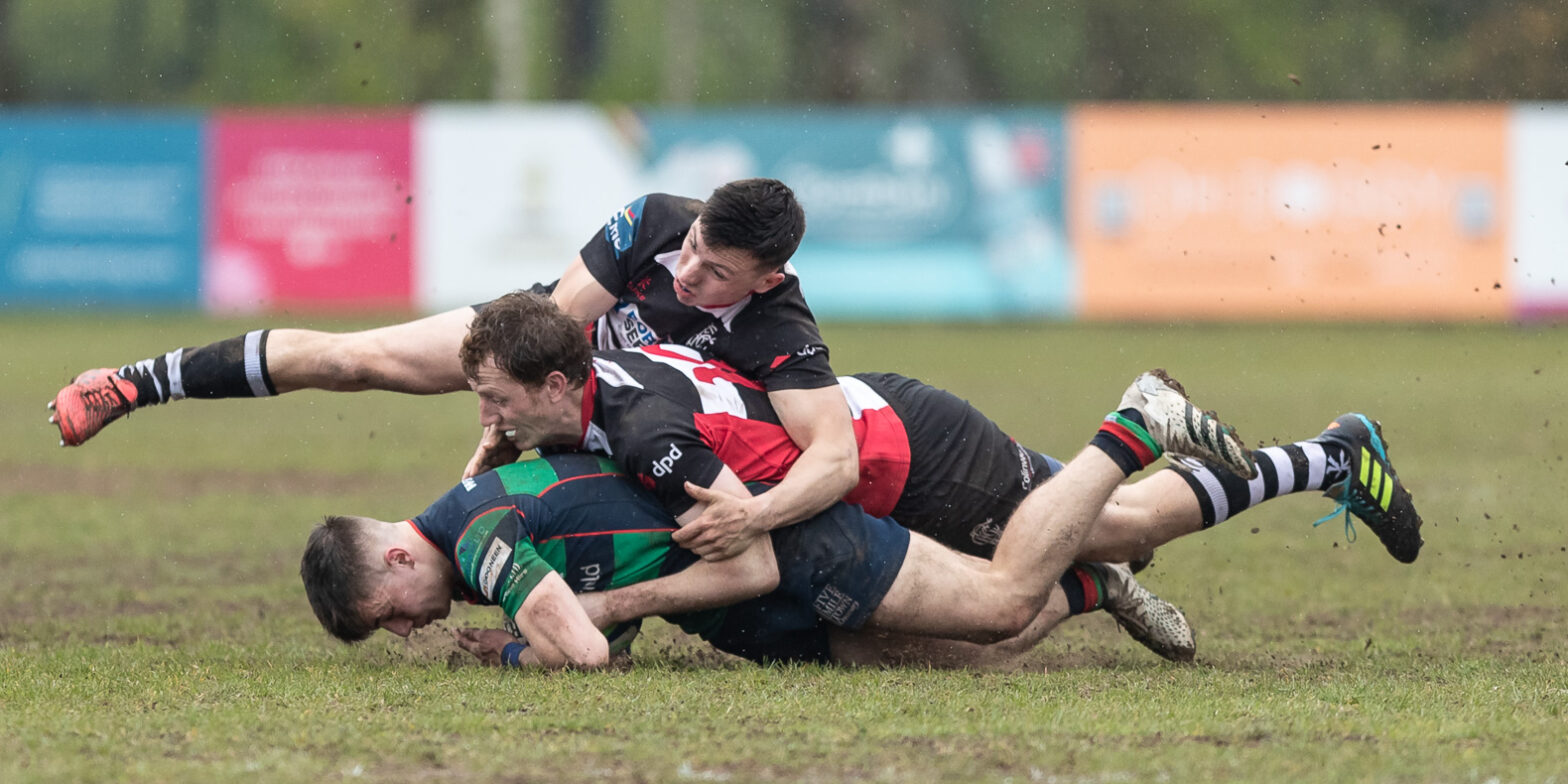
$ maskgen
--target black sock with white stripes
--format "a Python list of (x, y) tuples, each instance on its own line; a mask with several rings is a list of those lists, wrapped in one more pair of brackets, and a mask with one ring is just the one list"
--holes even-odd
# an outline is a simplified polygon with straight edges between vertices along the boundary
[(186, 347), (122, 367), (117, 374), (137, 385), (137, 407), (164, 403), (185, 398), (213, 399), (235, 397), (263, 397), (277, 394), (266, 369), (265, 348), (269, 330), (258, 330), (201, 347)]
[(1204, 528), (1208, 528), (1264, 501), (1287, 494), (1305, 491), (1320, 491), (1345, 478), (1348, 472), (1348, 455), (1343, 447), (1332, 442), (1305, 441), (1281, 446), (1263, 448), (1252, 452), (1258, 471), (1250, 480), (1240, 478), (1224, 470), (1213, 470), (1203, 463), (1187, 458), (1181, 458), (1184, 469), (1175, 469), (1191, 487), (1200, 502)]

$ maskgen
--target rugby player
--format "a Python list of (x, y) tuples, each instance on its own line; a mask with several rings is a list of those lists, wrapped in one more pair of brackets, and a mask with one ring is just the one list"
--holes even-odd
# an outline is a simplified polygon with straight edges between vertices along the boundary
[[(828, 361), (828, 353), (789, 261), (805, 232), (805, 213), (789, 188), (777, 180), (751, 179), (727, 183), (704, 201), (651, 193), (628, 204), (589, 240), (556, 283), (535, 289), (550, 295), (563, 311), (590, 327), (594, 345), (606, 349), (662, 343), (681, 343), (740, 369), (764, 386), (781, 423), (804, 451), (790, 473), (768, 493), (714, 510), (727, 518), (696, 521), (694, 528), (723, 524), (780, 525), (800, 520), (836, 501), (855, 484), (856, 458), (847, 409)], [(81, 445), (109, 423), (137, 408), (188, 398), (264, 397), (302, 389), (349, 391), (374, 389), (433, 395), (467, 388), (456, 354), (476, 308), (466, 307), (403, 324), (343, 335), (296, 329), (262, 329), (205, 346), (181, 348), (119, 368), (87, 370), (49, 402), (63, 445)], [(494, 432), (485, 434), (464, 476), (472, 476), (501, 438)]]
[[(759, 386), (729, 368), (677, 345), (595, 352), (571, 335), (574, 325), (543, 297), (517, 291), (493, 301), (476, 318), (462, 349), (462, 363), (479, 398), (481, 424), (509, 433), (515, 448), (560, 447), (606, 453), (649, 488), (680, 522), (695, 518), (707, 504), (746, 494), (743, 482), (778, 480), (799, 454)], [(865, 373), (839, 379), (849, 405), (859, 454), (860, 481), (844, 500), (862, 505), (873, 517), (886, 516), (955, 550), (989, 558), (1006, 522), (1028, 492), (1059, 471), (1060, 462), (1021, 446), (972, 406), (948, 393), (894, 374)], [(1390, 463), (1379, 427), (1361, 414), (1345, 414), (1315, 439), (1251, 451), (1211, 430), (1196, 433), (1230, 470), (1192, 460), (1116, 490), (1080, 556), (1085, 560), (1120, 562), (1144, 558), (1158, 545), (1211, 526), (1265, 500), (1305, 490), (1323, 491), (1365, 522), (1399, 561), (1413, 561), (1421, 545), (1419, 514)], [(729, 532), (680, 530), (675, 540), (700, 554), (741, 552), (766, 529), (759, 527)], [(1236, 476), (1255, 463), (1259, 471)]]
[[(1214, 445), (1239, 443), (1233, 430), (1192, 406), (1174, 383), (1157, 371), (1139, 376), (1081, 454), (1020, 503), (989, 561), (956, 553), (885, 518), (874, 518), (857, 506), (839, 503), (803, 523), (771, 532), (777, 577), (759, 584), (711, 580), (734, 562), (705, 562), (672, 542), (673, 521), (650, 494), (603, 459), (580, 453), (550, 455), (466, 479), (419, 516), (397, 524), (354, 517), (332, 517), (312, 532), (300, 570), (313, 611), (330, 634), (353, 643), (381, 628), (402, 636), (448, 614), (454, 597), (500, 606), (525, 639), (493, 631), (460, 633), (460, 644), (490, 663), (588, 668), (607, 664), (612, 645), (573, 594), (607, 590), (666, 575), (704, 570), (717, 592), (657, 609), (688, 630), (729, 652), (758, 661), (827, 661), (836, 659), (830, 627), (941, 638), (979, 644), (1005, 640), (1065, 616), (1071, 587), (1060, 580), (1111, 493), (1128, 476), (1167, 451), (1213, 461), (1231, 459)], [(1052, 594), (1060, 594), (1055, 613), (1047, 605)]]

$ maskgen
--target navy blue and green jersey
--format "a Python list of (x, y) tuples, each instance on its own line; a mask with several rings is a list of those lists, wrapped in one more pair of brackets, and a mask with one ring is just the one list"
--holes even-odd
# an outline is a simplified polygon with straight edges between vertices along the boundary
[[(500, 606), (508, 617), (513, 617), (534, 588), (552, 571), (562, 576), (575, 593), (601, 591), (645, 581), (677, 571), (698, 560), (696, 556), (673, 543), (674, 521), (650, 495), (626, 479), (614, 464), (600, 457), (578, 453), (566, 453), (508, 465), (463, 481), (409, 523), (456, 565), (470, 602)], [(723, 609), (671, 618), (689, 632), (700, 634), (723, 623)]]
[[(408, 523), (456, 564), (468, 601), (498, 605), (513, 617), (531, 592), (551, 571), (561, 575), (575, 593), (608, 590), (671, 574), (696, 562), (697, 557), (673, 543), (674, 521), (651, 494), (602, 457), (581, 453), (560, 453), (509, 465), (464, 481)], [(716, 610), (665, 617), (688, 633), (700, 636), (721, 650), (756, 661), (828, 661), (827, 624), (859, 629), (876, 609), (900, 572), (909, 543), (909, 532), (889, 519), (869, 517), (861, 507), (840, 503), (801, 523), (771, 532), (780, 584), (772, 593)]]
[(619, 299), (593, 327), (592, 334), (596, 349), (625, 349), (664, 343), (684, 345), (725, 363), (772, 390), (831, 387), (836, 381), (828, 361), (828, 351), (802, 292), (793, 266), (783, 267), (784, 280), (772, 289), (723, 306), (698, 308), (680, 303), (674, 292), (674, 269), (691, 226), (704, 206), (703, 201), (657, 193), (640, 197), (618, 211), (579, 253), (596, 281)]

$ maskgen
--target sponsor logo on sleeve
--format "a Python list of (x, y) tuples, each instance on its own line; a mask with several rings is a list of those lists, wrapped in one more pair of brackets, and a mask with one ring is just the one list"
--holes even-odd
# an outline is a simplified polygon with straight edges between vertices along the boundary
[(474, 478), (470, 477), (471, 478), (466, 478), (461, 481), (461, 485), (464, 487), (465, 491), (472, 491), (476, 488), (477, 484)]
[(676, 463), (684, 456), (677, 444), (671, 443), (669, 452), (664, 456), (652, 462), (652, 476), (661, 478), (670, 474)]
[(627, 205), (614, 215), (606, 224), (605, 233), (606, 240), (611, 246), (617, 259), (630, 249), (634, 242), (645, 200), (645, 196)]
[(1021, 489), (1026, 492), (1030, 490), (1033, 484), (1034, 478), (1034, 473), (1032, 464), (1027, 450), (1015, 441), (1014, 443), (1020, 462), (1020, 471)]
[(478, 575), (478, 587), (488, 600), (497, 602), (497, 594), (500, 582), (507, 571), (513, 551), (511, 546), (498, 538), (493, 540), (484, 557)]

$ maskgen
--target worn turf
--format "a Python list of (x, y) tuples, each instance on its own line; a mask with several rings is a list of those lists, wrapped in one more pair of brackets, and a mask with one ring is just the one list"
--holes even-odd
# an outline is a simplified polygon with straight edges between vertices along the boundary
[[(651, 625), (630, 671), (542, 675), (470, 667), (435, 628), (408, 644), (384, 634), (352, 649), (328, 640), (309, 613), (295, 572), (305, 533), (322, 514), (344, 511), (393, 518), (415, 514), (456, 480), (476, 438), (472, 396), (298, 393), (267, 401), (188, 401), (135, 413), (80, 449), (58, 449), (43, 404), (77, 371), (230, 336), (262, 324), (170, 316), (13, 314), (0, 317), (0, 526), (0, 781), (1003, 781), (1568, 781), (1568, 668), (1560, 653), (1568, 623), (1568, 526), (1563, 517), (1568, 427), (1568, 338), (1559, 327), (1346, 325), (1160, 326), (829, 326), (838, 370), (899, 370), (965, 395), (1026, 444), (1065, 459), (1083, 445), (1134, 374), (1161, 365), (1254, 443), (1314, 436), (1334, 415), (1356, 409), (1383, 421), (1393, 460), (1427, 520), (1426, 547), (1415, 565), (1396, 564), (1365, 529), (1352, 544), (1338, 520), (1312, 527), (1333, 505), (1322, 498), (1286, 498), (1162, 549), (1143, 582), (1184, 607), (1198, 631), (1198, 663), (1182, 667), (1158, 661), (1100, 616), (1073, 622), (1007, 672), (754, 668), (705, 651), (664, 626)], [(449, 624), (493, 622), (490, 610), (456, 612)]]

